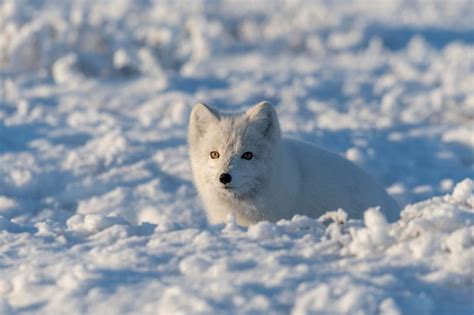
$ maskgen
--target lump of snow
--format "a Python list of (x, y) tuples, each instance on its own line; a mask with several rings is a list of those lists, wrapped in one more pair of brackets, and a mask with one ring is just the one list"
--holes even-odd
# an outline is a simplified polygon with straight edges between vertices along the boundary
[(389, 234), (388, 228), (389, 226), (386, 219), (379, 209), (380, 208), (369, 208), (364, 214), (364, 223), (366, 228), (357, 229), (351, 228), (350, 232), (353, 238), (352, 242), (348, 246), (349, 252), (355, 255), (364, 256), (374, 253), (374, 251), (386, 248), (392, 244), (394, 240)]
[(9, 179), (11, 183), (17, 187), (23, 187), (27, 185), (32, 179), (32, 175), (31, 172), (25, 169), (14, 169), (9, 172)]
[(364, 155), (361, 150), (355, 147), (348, 149), (345, 154), (346, 158), (355, 163), (359, 163), (358, 164), (366, 162), (365, 161), (365, 159)]
[(90, 269), (89, 267), (82, 264), (80, 264), (67, 268), (59, 277), (57, 281), (58, 286), (64, 289), (71, 290), (76, 289), (87, 283), (87, 281), (96, 280), (100, 278), (100, 275)]
[(17, 205), (16, 201), (13, 199), (3, 196), (0, 195), (0, 213), (4, 213), (16, 207)]
[(471, 210), (473, 210), (474, 206), (474, 181), (471, 179), (464, 179), (464, 180), (456, 185), (451, 196), (457, 202), (461, 204), (466, 204), (470, 206)]
[(59, 59), (54, 63), (52, 67), (52, 71), (53, 77), (56, 83), (61, 84), (77, 84), (85, 81), (85, 77), (78, 69), (78, 58), (76, 54), (71, 53)]
[(127, 140), (120, 131), (114, 130), (94, 139), (90, 140), (85, 146), (73, 151), (70, 151), (63, 163), (63, 168), (68, 169), (97, 168), (106, 167), (110, 166), (112, 163), (121, 161), (121, 157), (127, 148), (128, 145)]
[(263, 221), (256, 224), (249, 226), (247, 233), (248, 233), (249, 237), (259, 240), (271, 239), (271, 238), (275, 237), (278, 233), (278, 231), (276, 225), (266, 221)]
[(128, 221), (127, 221), (121, 217), (115, 216), (105, 216), (97, 214), (90, 214), (84, 215), (80, 214), (76, 214), (67, 220), (66, 224), (69, 229), (76, 232), (80, 234), (88, 235), (96, 233), (115, 225), (129, 225)]
[(283, 231), (288, 232), (301, 232), (306, 233), (310, 232), (316, 234), (321, 234), (324, 230), (324, 225), (319, 221), (309, 217), (301, 215), (294, 215), (290, 221), (286, 220), (281, 220), (277, 222), (277, 226), (283, 228)]
[(138, 224), (139, 223), (143, 223), (145, 222), (154, 224), (159, 225), (164, 219), (159, 215), (159, 211), (153, 207), (149, 206), (142, 209), (139, 213), (137, 217)]
[(192, 255), (181, 260), (179, 264), (179, 268), (181, 272), (182, 273), (186, 275), (196, 275), (201, 274), (204, 272), (212, 265), (210, 261), (204, 257), (203, 257)]
[(393, 298), (385, 298), (379, 305), (379, 314), (384, 315), (403, 315)]
[(137, 220), (136, 218), (137, 223), (146, 226), (147, 224), (156, 226), (156, 231), (165, 232), (169, 232), (180, 229), (180, 225), (169, 217), (163, 214), (160, 210), (155, 208), (151, 206), (148, 206), (138, 211)]
[(439, 184), (441, 190), (446, 192), (451, 191), (454, 185), (454, 181), (452, 179), (446, 178), (448, 179), (444, 179), (440, 182), (440, 186)]
[(442, 139), (442, 140), (446, 142), (451, 142), (458, 143), (460, 144), (465, 145), (470, 148), (474, 148), (474, 138), (472, 132), (472, 126), (471, 128), (467, 128), (464, 126), (458, 126), (460, 127), (450, 130), (443, 134)]
[(77, 207), (77, 213), (81, 214), (85, 214), (100, 213), (105, 214), (115, 212), (119, 207), (126, 199), (127, 195), (127, 190), (121, 187), (118, 187), (102, 195), (98, 196), (94, 196), (88, 199), (80, 201)]
[(318, 218), (318, 222), (323, 223), (328, 221), (331, 222), (326, 228), (325, 233), (330, 239), (335, 240), (341, 240), (341, 236), (343, 235), (342, 228), (347, 222), (348, 218), (348, 214), (343, 209), (339, 209), (336, 211), (330, 211), (326, 213)]
[(464, 228), (457, 230), (452, 233), (446, 238), (445, 243), (450, 252), (461, 252), (474, 246), (474, 227), (473, 226)]
[(180, 286), (168, 286), (164, 291), (158, 303), (158, 308), (156, 311), (157, 314), (193, 314), (191, 313), (200, 314), (210, 314), (214, 313), (212, 307), (206, 298), (199, 295), (195, 292), (189, 292), (184, 288)]

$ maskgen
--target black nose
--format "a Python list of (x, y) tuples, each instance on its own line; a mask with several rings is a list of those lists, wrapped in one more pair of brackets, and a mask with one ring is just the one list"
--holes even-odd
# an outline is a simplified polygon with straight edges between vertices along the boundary
[(219, 176), (219, 181), (224, 184), (230, 183), (232, 179), (231, 175), (227, 173), (224, 173)]

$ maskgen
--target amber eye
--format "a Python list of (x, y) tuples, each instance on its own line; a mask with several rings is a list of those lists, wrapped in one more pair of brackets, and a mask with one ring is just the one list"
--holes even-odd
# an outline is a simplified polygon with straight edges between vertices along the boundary
[(244, 154), (243, 152), (242, 158), (247, 160), (251, 160), (253, 157), (253, 153), (251, 152), (245, 152)]
[(210, 157), (213, 159), (215, 159), (219, 158), (220, 155), (219, 152), (215, 151), (211, 151), (210, 153)]

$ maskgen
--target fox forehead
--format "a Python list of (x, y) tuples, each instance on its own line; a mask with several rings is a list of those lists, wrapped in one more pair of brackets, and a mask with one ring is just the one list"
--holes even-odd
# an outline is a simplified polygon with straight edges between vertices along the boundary
[(207, 137), (208, 143), (211, 147), (218, 147), (229, 153), (234, 153), (238, 152), (244, 148), (249, 148), (249, 149), (258, 145), (258, 135), (253, 129), (251, 124), (239, 115), (228, 115), (221, 118), (218, 122), (213, 125), (208, 127)]

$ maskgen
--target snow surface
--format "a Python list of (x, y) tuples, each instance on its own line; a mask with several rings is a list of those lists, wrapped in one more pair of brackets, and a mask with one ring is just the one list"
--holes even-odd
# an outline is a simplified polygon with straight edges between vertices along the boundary
[[(3, 0), (0, 4), (0, 66), (1, 84), (0, 123), (0, 314), (234, 314), (474, 314), (474, 138), (474, 7), (472, 0), (446, 1), (257, 1), (173, 1)], [(192, 104), (200, 100), (223, 109), (239, 110), (264, 99), (276, 104), (284, 134), (311, 141), (347, 157), (374, 175), (404, 207), (400, 221), (390, 225), (376, 209), (369, 209), (362, 220), (351, 220), (342, 210), (330, 212), (318, 220), (299, 216), (273, 224), (264, 221), (247, 229), (236, 226), (231, 217), (226, 225), (209, 226), (191, 181), (186, 142), (187, 121)]]

